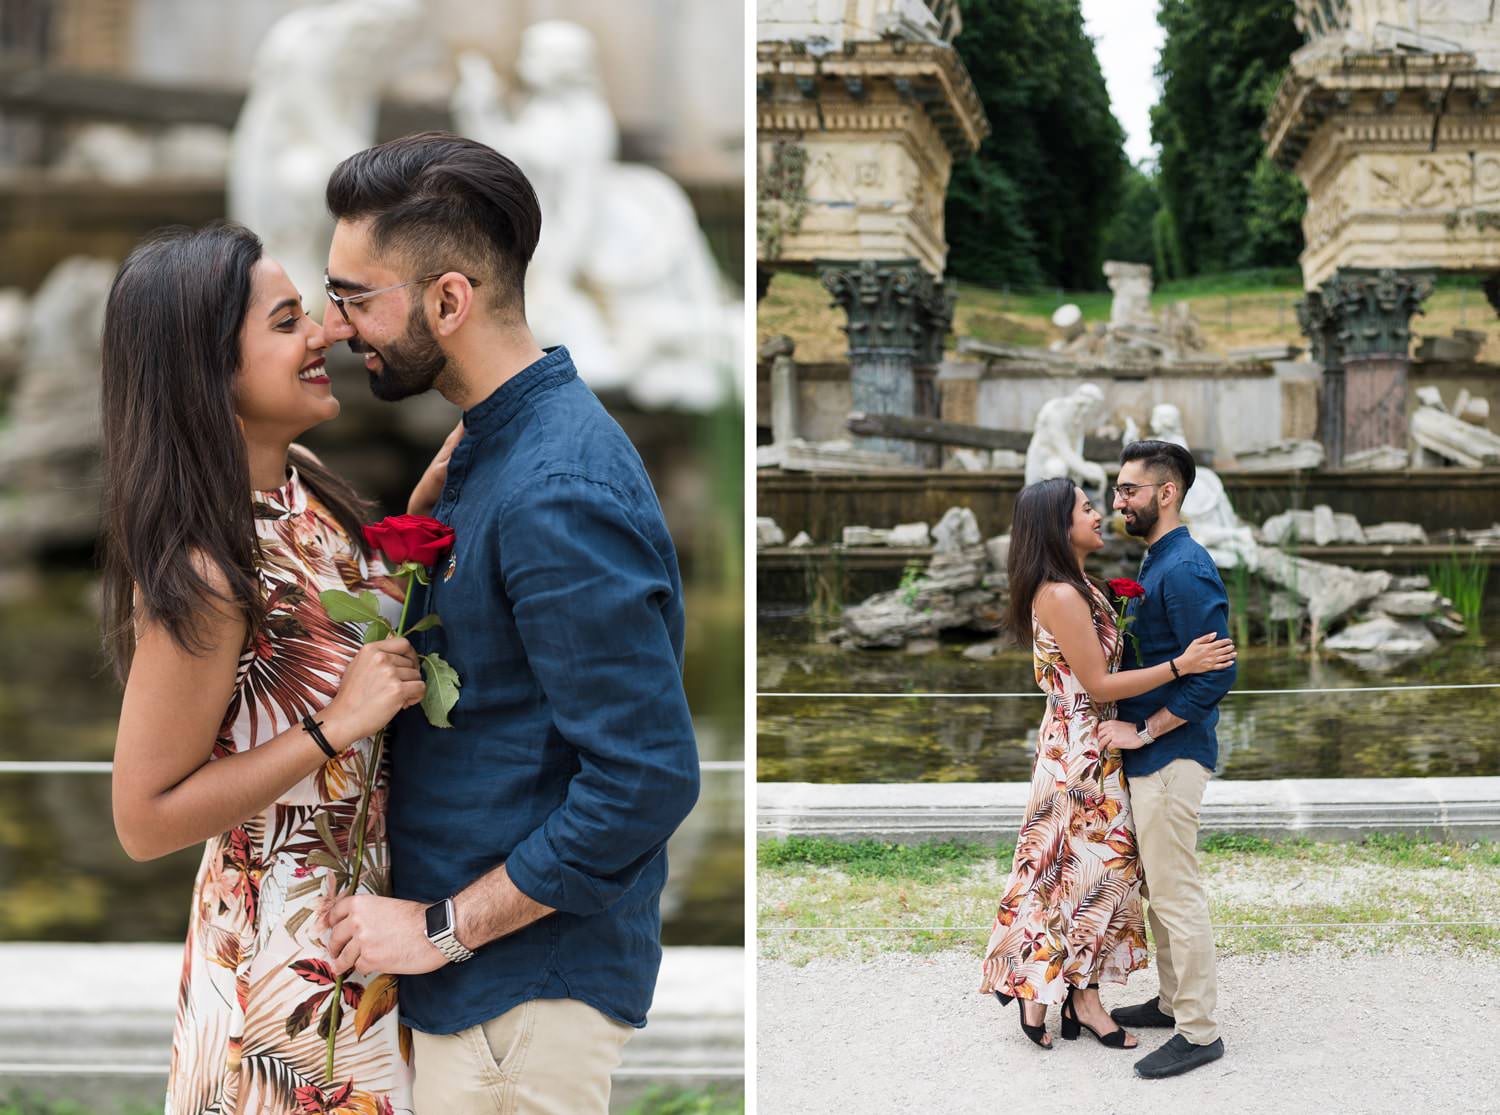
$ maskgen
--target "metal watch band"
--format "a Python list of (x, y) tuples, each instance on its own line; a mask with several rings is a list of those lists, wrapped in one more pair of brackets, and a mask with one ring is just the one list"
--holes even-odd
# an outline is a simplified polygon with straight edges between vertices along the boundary
[(428, 934), (428, 938), (450, 962), (459, 963), (472, 959), (474, 953), (459, 942), (454, 935), (454, 912), (451, 898), (442, 901), (447, 916), (445, 928), (435, 934)]
[(1155, 738), (1150, 732), (1148, 722), (1143, 722), (1141, 726), (1137, 731), (1138, 738), (1144, 743), (1148, 745), (1155, 742)]

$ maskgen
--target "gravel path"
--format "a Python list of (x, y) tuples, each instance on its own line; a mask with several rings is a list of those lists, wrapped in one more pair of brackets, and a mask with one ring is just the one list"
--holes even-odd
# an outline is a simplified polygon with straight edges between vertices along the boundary
[[(1140, 1031), (1141, 1052), (1108, 1050), (1084, 1034), (1077, 1043), (1058, 1040), (1056, 1008), (1048, 1012), (1055, 1052), (1038, 1051), (1019, 1032), (1014, 1005), (1003, 1011), (992, 997), (977, 995), (978, 965), (969, 954), (886, 955), (864, 963), (820, 958), (800, 967), (765, 959), (758, 964), (757, 1011), (758, 1112), (762, 1115), (858, 1115), (893, 1112), (953, 1115), (1068, 1111), (1099, 1115), (1206, 1115), (1237, 1109), (1260, 1115), (1398, 1115), (1500, 1112), (1500, 957), (1402, 948), (1351, 957), (1327, 949), (1311, 955), (1220, 958), (1219, 1019), (1227, 1053), (1219, 1062), (1172, 1080), (1146, 1081), (1133, 1076), (1132, 1062), (1171, 1036), (1164, 1030)], [(1108, 985), (1101, 991), (1107, 1008), (1156, 994), (1155, 970), (1146, 970), (1124, 987)]]

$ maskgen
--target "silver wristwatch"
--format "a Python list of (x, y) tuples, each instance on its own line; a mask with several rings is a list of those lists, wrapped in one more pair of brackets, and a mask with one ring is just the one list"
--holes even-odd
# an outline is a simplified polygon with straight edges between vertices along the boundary
[(426, 936), (451, 962), (460, 963), (472, 958), (475, 954), (459, 942), (454, 934), (455, 918), (452, 899), (448, 898), (427, 907), (425, 911)]
[(1143, 745), (1148, 745), (1155, 742), (1155, 737), (1150, 733), (1149, 726), (1149, 721), (1142, 721), (1137, 731), (1137, 735)]

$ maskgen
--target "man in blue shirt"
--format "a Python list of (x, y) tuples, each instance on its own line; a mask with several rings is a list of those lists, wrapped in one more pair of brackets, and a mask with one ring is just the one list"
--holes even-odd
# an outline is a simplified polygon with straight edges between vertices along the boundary
[(414, 1033), (414, 1100), (419, 1112), (606, 1113), (610, 1078), (626, 1038), (646, 1021), (661, 957), (659, 898), (667, 873), (664, 844), (697, 800), (699, 763), (682, 681), (684, 609), (677, 559), (654, 492), (634, 447), (581, 380), (565, 347), (541, 351), (524, 318), (523, 281), (542, 223), (536, 195), (516, 164), (482, 144), (439, 132), (403, 138), (356, 154), (335, 169), (326, 194), (337, 225), (330, 250), (325, 334), (363, 353), (375, 395), (394, 400), (434, 389), (464, 410), (461, 439), (452, 447), (433, 515), (455, 529), (453, 553), (436, 567), (421, 610), (439, 613), (443, 625), (412, 637), (418, 653), (441, 652), (463, 683), (448, 729), (433, 728), (416, 708), (394, 721), (388, 819), (394, 896), (340, 899), (328, 918), (336, 967), (399, 974), (399, 1012)]
[[(1136, 1073), (1149, 1079), (1177, 1075), (1222, 1057), (1224, 1049), (1215, 1020), (1216, 980), (1212, 928), (1196, 855), (1199, 811), (1204, 790), (1217, 762), (1217, 704), (1235, 683), (1236, 667), (1181, 677), (1156, 690), (1119, 702), (1117, 719), (1101, 724), (1100, 739), (1104, 745), (1131, 748), (1121, 751), (1130, 792), (1150, 922), (1157, 950), (1160, 995), (1149, 1002), (1112, 1011), (1112, 1017), (1125, 1027), (1171, 1026), (1176, 1032), (1168, 1042), (1136, 1063)], [(1210, 632), (1228, 638), (1228, 598), (1214, 562), (1180, 522), (1181, 500), (1193, 483), (1196, 467), (1188, 450), (1165, 441), (1137, 441), (1124, 448), (1112, 505), (1123, 514), (1127, 531), (1149, 545), (1138, 576), (1146, 595), (1133, 602), (1130, 632), (1140, 656), (1127, 649), (1120, 669), (1150, 667), (1172, 660), (1189, 641)]]

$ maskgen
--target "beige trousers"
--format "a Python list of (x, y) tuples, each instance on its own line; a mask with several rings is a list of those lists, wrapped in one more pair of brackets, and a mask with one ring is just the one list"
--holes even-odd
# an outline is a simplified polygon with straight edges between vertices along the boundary
[(565, 999), (540, 999), (526, 1002), (491, 1020), (450, 1035), (434, 1035), (413, 1031), (414, 1105), (416, 1115), (608, 1115), (611, 1073), (620, 1064), (623, 1046), (635, 1030), (582, 1002)]
[(1196, 854), (1200, 805), (1211, 772), (1193, 759), (1177, 759), (1152, 774), (1129, 779), (1131, 806), (1135, 821), (1139, 856), (1145, 880), (1142, 891), (1148, 902), (1148, 915), (1156, 946), (1161, 1008), (1176, 1019), (1176, 1031), (1196, 1046), (1210, 1044), (1219, 1037), (1214, 1015), (1216, 1003), (1216, 977), (1213, 936), (1207, 899)]

